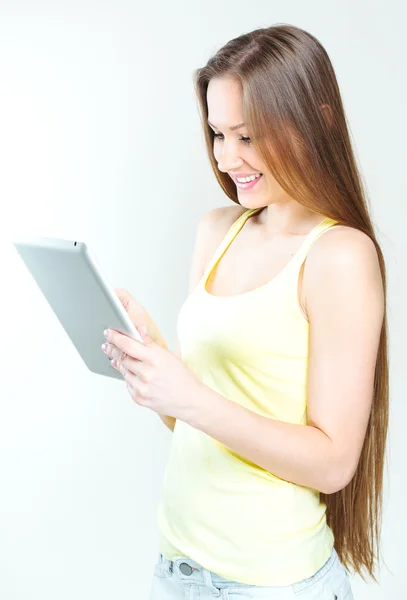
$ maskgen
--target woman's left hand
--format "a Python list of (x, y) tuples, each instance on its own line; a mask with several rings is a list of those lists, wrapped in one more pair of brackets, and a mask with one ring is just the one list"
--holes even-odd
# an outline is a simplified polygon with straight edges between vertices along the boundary
[(191, 424), (196, 416), (202, 383), (182, 362), (175, 354), (154, 342), (144, 331), (140, 331), (144, 344), (115, 330), (107, 330), (105, 354), (117, 360), (118, 364), (114, 365), (122, 374), (125, 380), (132, 399), (138, 404), (144, 407), (149, 408), (159, 414), (171, 416)]

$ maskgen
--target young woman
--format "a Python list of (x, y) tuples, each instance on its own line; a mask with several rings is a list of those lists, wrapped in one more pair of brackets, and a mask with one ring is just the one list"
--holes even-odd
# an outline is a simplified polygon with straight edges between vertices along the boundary
[(190, 293), (178, 316), (179, 356), (169, 351), (154, 322), (126, 291), (117, 291), (137, 326), (147, 325), (144, 346), (114, 331), (107, 334), (107, 351), (123, 374), (132, 397), (139, 405), (155, 410), (174, 433), (158, 520), (161, 537), (151, 596), (151, 600), (295, 598), (352, 600), (349, 568), (362, 575), (362, 568), (373, 578), (379, 547), (383, 472), (388, 424), (388, 374), (385, 264), (374, 230), (352, 148), (336, 77), (327, 53), (316, 38), (298, 27), (279, 25), (250, 32), (230, 41), (196, 73), (196, 85), (209, 157), (217, 180), (234, 205), (209, 211), (199, 224), (190, 280)]

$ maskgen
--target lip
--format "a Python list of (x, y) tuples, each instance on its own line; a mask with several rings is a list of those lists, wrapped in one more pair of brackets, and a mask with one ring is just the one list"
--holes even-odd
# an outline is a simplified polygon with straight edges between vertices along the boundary
[[(243, 190), (248, 190), (255, 187), (261, 179), (263, 175), (261, 173), (260, 177), (256, 178), (253, 180), (247, 183), (242, 183), (237, 181), (237, 176), (233, 178), (238, 189)], [(238, 177), (247, 177), (251, 175), (249, 174), (245, 175), (243, 174), (239, 174)], [(254, 173), (250, 174), (254, 176)]]

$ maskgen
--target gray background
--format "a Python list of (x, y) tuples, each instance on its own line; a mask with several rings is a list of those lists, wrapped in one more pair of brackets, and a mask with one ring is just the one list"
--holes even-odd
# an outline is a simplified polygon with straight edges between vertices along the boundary
[(324, 44), (336, 71), (358, 159), (371, 198), (372, 214), (387, 262), (391, 374), (391, 406), (389, 468), (385, 475), (383, 538), (384, 561), (378, 585), (354, 577), (354, 595), (358, 599), (404, 598), (406, 521), (403, 509), (405, 493), (406, 420), (404, 355), (406, 334), (406, 152), (405, 5), (401, 1), (373, 2), (229, 1), (138, 3), (123, 0), (42, 2), (0, 1), (0, 243), (2, 342), (0, 348), (0, 597), (5, 600), (76, 600), (147, 599), (157, 550), (156, 515), (171, 435), (155, 413), (134, 404), (123, 383), (89, 373), (10, 243), (24, 233), (81, 240), (89, 245), (114, 286), (127, 288), (149, 310), (173, 350), (176, 338), (176, 317), (187, 292), (188, 277), (197, 221), (206, 210), (230, 203), (218, 187), (206, 157), (191, 73), (231, 38), (258, 27), (287, 22), (307, 29)]

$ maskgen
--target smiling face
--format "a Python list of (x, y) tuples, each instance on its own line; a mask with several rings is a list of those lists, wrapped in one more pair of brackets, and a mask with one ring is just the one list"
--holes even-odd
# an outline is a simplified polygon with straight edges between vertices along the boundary
[[(237, 188), (239, 203), (246, 208), (259, 208), (291, 199), (281, 187), (267, 168), (251, 142), (247, 127), (243, 122), (243, 106), (242, 91), (240, 83), (229, 78), (213, 78), (209, 83), (207, 92), (208, 114), (208, 121), (215, 134), (213, 150), (220, 171), (227, 173), (234, 179)], [(262, 177), (243, 189), (236, 182), (235, 177), (249, 175), (261, 172)]]

